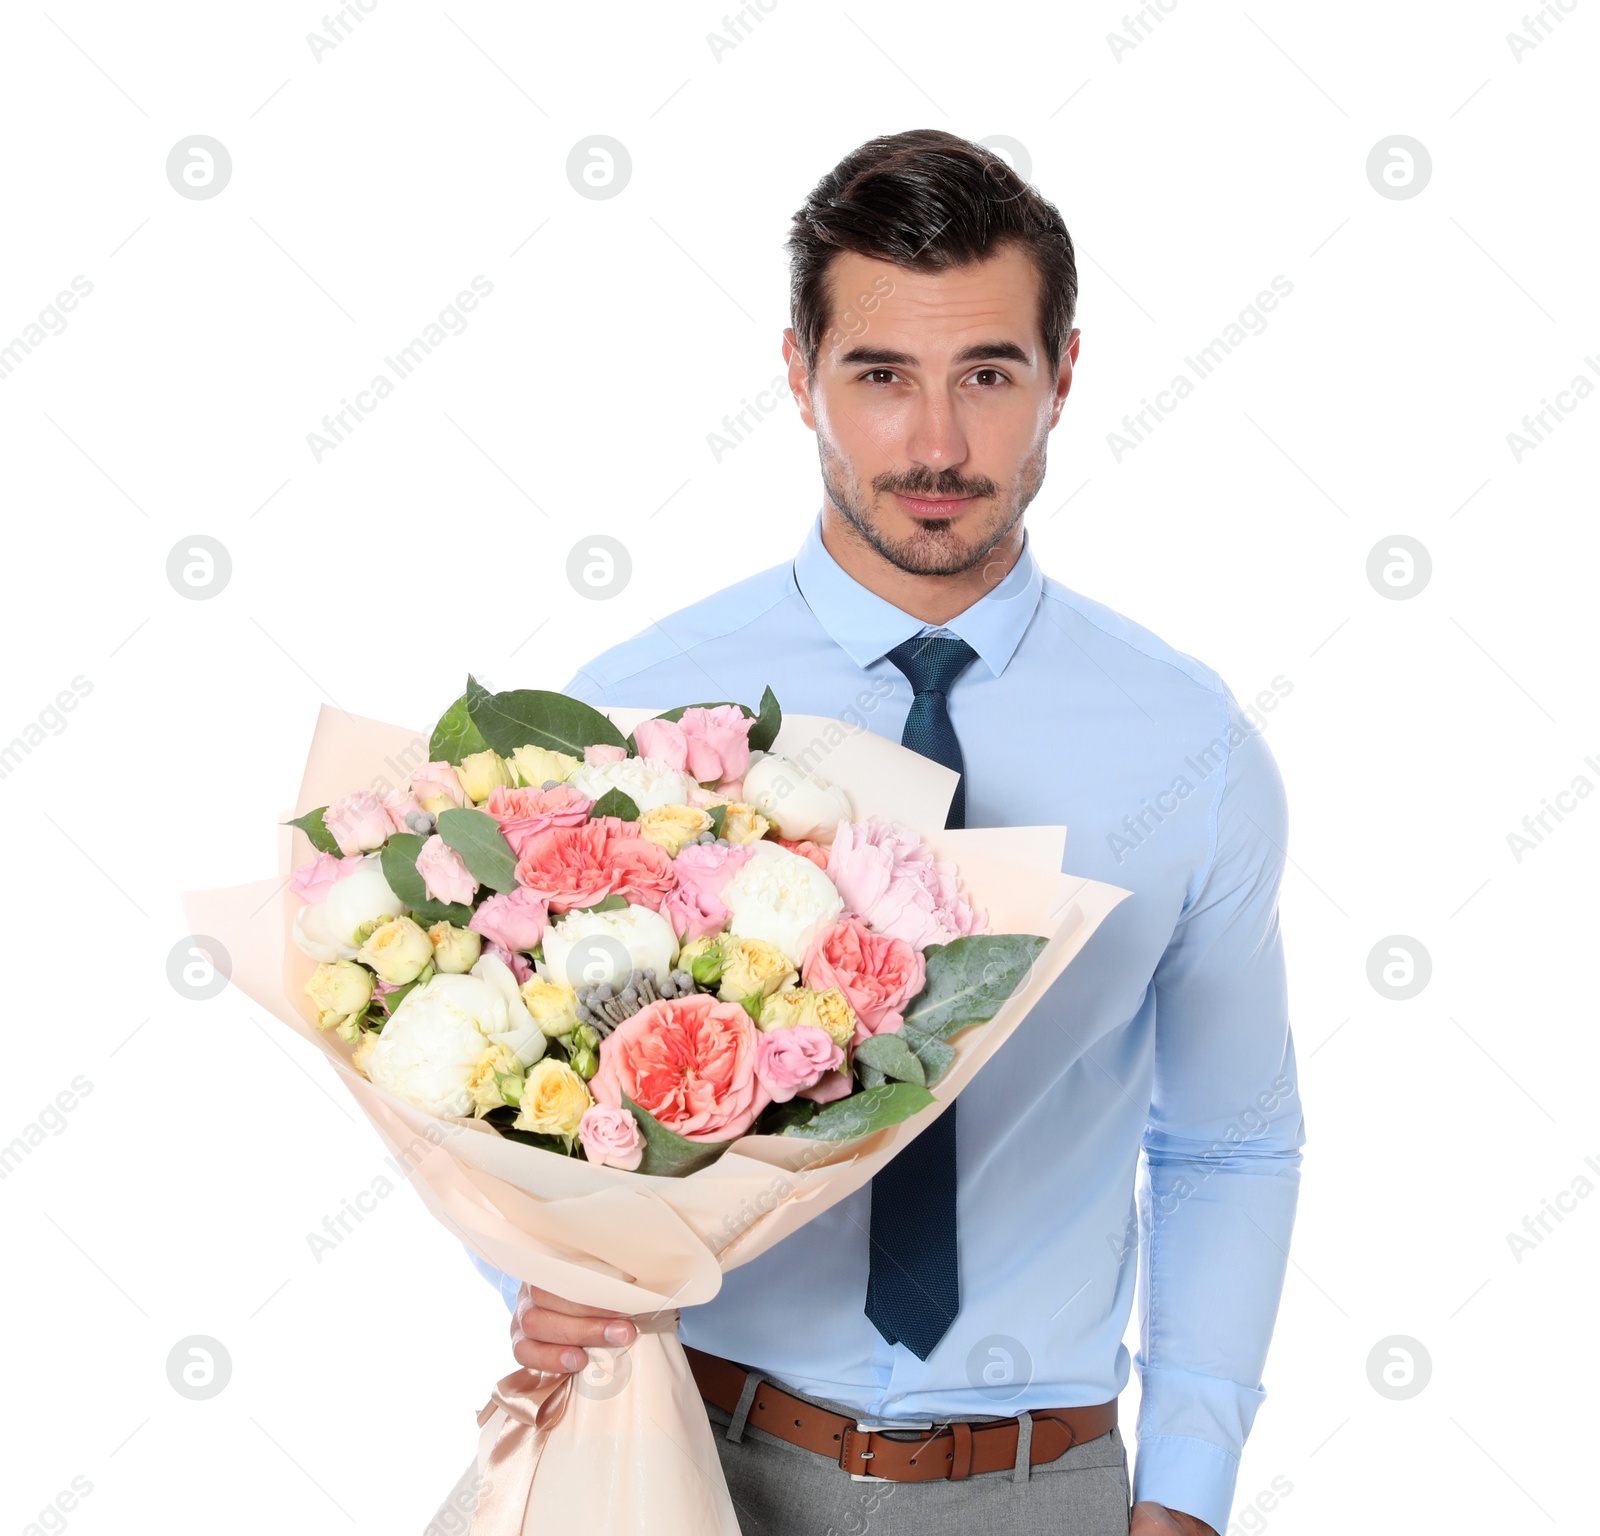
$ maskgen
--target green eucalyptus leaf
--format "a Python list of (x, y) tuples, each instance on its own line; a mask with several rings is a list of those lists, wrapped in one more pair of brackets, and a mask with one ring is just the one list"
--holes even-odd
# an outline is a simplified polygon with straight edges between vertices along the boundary
[(640, 1128), (644, 1141), (644, 1156), (637, 1173), (681, 1178), (716, 1161), (732, 1142), (704, 1143), (689, 1140), (672, 1131), (623, 1094), (623, 1104), (633, 1115)]
[(416, 870), (416, 859), (426, 839), (418, 834), (402, 833), (392, 835), (382, 851), (381, 866), (386, 882), (410, 911), (415, 920), (424, 927), (443, 920), (463, 929), (469, 925), (473, 912), (471, 905), (443, 902), (428, 896), (424, 879)]
[(429, 744), (430, 762), (444, 761), (458, 766), (465, 756), (488, 749), (488, 744), (470, 718), (467, 696), (463, 694), (452, 704), (435, 725)]
[(783, 1104), (774, 1104), (764, 1111), (753, 1130), (757, 1134), (785, 1134), (790, 1127), (801, 1126), (815, 1118), (821, 1107), (811, 1100), (797, 1096)]
[(904, 1011), (905, 1023), (943, 1040), (965, 1028), (991, 1019), (1024, 979), (1047, 940), (1032, 934), (969, 935), (942, 945), (931, 945), (925, 950), (926, 976), (924, 988)]
[(340, 850), (336, 840), (326, 827), (324, 821), (324, 813), (328, 808), (324, 806), (286, 823), (299, 829), (306, 833), (316, 851), (338, 855)]
[(606, 816), (614, 816), (627, 821), (636, 821), (640, 814), (637, 804), (633, 799), (620, 789), (613, 787), (605, 792), (594, 803), (589, 813), (590, 819)]
[(872, 1068), (889, 1078), (925, 1086), (925, 1073), (921, 1062), (905, 1041), (897, 1033), (888, 1032), (870, 1037), (855, 1048), (852, 1061), (857, 1067), (864, 1066)]
[(750, 731), (748, 740), (751, 750), (769, 751), (781, 728), (782, 714), (777, 700), (770, 686), (764, 689), (756, 721)]
[(866, 1089), (881, 1087), (889, 1080), (886, 1073), (866, 1062), (862, 1062), (854, 1068), (859, 1081), (862, 1087)]
[(907, 1024), (903, 1024), (898, 1036), (916, 1056), (924, 1070), (924, 1083), (929, 1087), (941, 1079), (955, 1057), (955, 1049), (945, 1041)]
[(724, 804), (720, 804), (709, 808), (709, 813), (711, 820), (711, 830), (714, 837), (721, 837), (723, 825), (728, 807)]
[(783, 1134), (825, 1140), (845, 1140), (873, 1133), (899, 1123), (935, 1100), (926, 1088), (913, 1083), (889, 1082), (879, 1086), (865, 1089), (823, 1107), (814, 1118), (803, 1124), (788, 1127)]
[(582, 758), (587, 745), (600, 744), (624, 747), (627, 739), (607, 717), (588, 704), (560, 693), (529, 689), (493, 694), (469, 676), (465, 697), (470, 720), (491, 748), (505, 758), (524, 745), (535, 745)]
[(620, 894), (612, 893), (602, 898), (597, 902), (585, 907), (568, 909), (572, 911), (591, 912), (605, 912), (626, 908), (629, 904), (626, 898)]
[(515, 889), (515, 857), (493, 817), (479, 810), (467, 808), (450, 808), (438, 816), (438, 832), (446, 844), (459, 853), (473, 877), (496, 892), (506, 892)]

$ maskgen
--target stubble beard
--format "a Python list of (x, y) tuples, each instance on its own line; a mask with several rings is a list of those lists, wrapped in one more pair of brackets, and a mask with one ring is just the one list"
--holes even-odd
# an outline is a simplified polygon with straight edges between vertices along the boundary
[(886, 473), (876, 477), (871, 490), (877, 494), (898, 493), (915, 496), (978, 496), (995, 498), (994, 510), (974, 534), (965, 537), (948, 519), (915, 519), (917, 530), (901, 540), (890, 539), (871, 517), (871, 496), (862, 491), (860, 478), (819, 429), (817, 436), (823, 483), (828, 500), (849, 526), (878, 554), (896, 568), (910, 575), (957, 575), (980, 565), (1009, 537), (1038, 493), (1045, 474), (1046, 444), (1043, 435), (1021, 466), (1010, 497), (1001, 496), (997, 483), (983, 475), (967, 481), (958, 475), (931, 472)]

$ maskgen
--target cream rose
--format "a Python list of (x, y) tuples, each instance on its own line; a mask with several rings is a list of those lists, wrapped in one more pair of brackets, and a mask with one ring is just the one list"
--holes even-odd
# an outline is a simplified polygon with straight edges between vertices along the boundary
[(356, 958), (373, 969), (383, 981), (392, 986), (403, 985), (416, 980), (434, 958), (434, 946), (427, 933), (410, 916), (399, 916), (380, 923), (362, 945)]
[(545, 932), (542, 943), (543, 959), (536, 964), (541, 977), (574, 986), (619, 981), (633, 968), (651, 968), (659, 981), (666, 976), (678, 954), (678, 937), (667, 919), (649, 908), (631, 904), (623, 908), (606, 911), (573, 911), (556, 920)]
[(451, 974), (468, 973), (480, 957), (482, 941), (478, 932), (456, 926), (442, 920), (429, 927), (427, 933), (434, 949), (434, 962), (438, 971)]
[(761, 841), (771, 825), (767, 818), (746, 801), (727, 802), (721, 828), (721, 836), (731, 844), (752, 845)]
[(841, 1049), (848, 1047), (856, 1028), (856, 1015), (842, 991), (836, 988), (820, 992), (810, 988), (793, 987), (765, 998), (757, 1025), (763, 1031), (800, 1026), (810, 1026), (824, 1030)]
[(462, 787), (471, 800), (478, 802), (486, 801), (495, 788), (512, 786), (515, 781), (508, 761), (490, 750), (464, 756), (457, 770)]
[(371, 1000), (374, 986), (371, 973), (363, 966), (348, 958), (319, 964), (306, 984), (305, 991), (317, 1009), (319, 1028), (326, 1030), (338, 1026), (346, 1026), (362, 1014)]
[(575, 756), (534, 745), (524, 745), (513, 752), (510, 762), (521, 786), (538, 789), (551, 780), (565, 782), (582, 761)]
[(519, 1111), (514, 1123), (515, 1128), (536, 1133), (571, 1138), (577, 1135), (582, 1117), (596, 1103), (585, 1081), (565, 1063), (551, 1057), (539, 1062), (527, 1073), (522, 1086)]
[(522, 983), (519, 990), (522, 1000), (530, 1015), (547, 1038), (557, 1038), (572, 1031), (578, 1026), (576, 993), (572, 987), (560, 982), (554, 982), (535, 976)]
[(675, 858), (682, 849), (702, 834), (712, 829), (712, 819), (708, 811), (690, 805), (670, 804), (642, 812), (638, 820), (639, 836), (660, 846), (670, 857)]
[(802, 966), (813, 940), (839, 916), (844, 902), (828, 877), (815, 863), (768, 840), (752, 844), (752, 855), (722, 888), (721, 899), (730, 914), (729, 930), (740, 937), (761, 939), (779, 948), (794, 966)]
[(787, 840), (810, 840), (826, 844), (840, 821), (850, 819), (853, 810), (846, 792), (780, 754), (753, 755), (743, 781), (743, 799), (762, 813)]
[(779, 948), (762, 940), (728, 934), (721, 945), (723, 962), (718, 996), (725, 1001), (741, 1002), (750, 997), (768, 997), (796, 984), (798, 977), (796, 968)]

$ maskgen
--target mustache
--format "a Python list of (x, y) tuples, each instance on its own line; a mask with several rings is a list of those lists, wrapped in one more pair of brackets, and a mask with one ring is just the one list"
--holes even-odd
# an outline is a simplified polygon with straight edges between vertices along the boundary
[(931, 499), (972, 497), (977, 498), (992, 498), (998, 494), (999, 487), (985, 475), (968, 480), (957, 472), (948, 471), (936, 474), (925, 468), (920, 471), (881, 474), (873, 479), (873, 488), (879, 492), (889, 492)]

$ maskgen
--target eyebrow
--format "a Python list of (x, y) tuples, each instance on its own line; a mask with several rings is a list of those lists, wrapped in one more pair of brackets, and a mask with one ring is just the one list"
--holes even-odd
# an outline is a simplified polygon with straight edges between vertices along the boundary
[[(1027, 366), (1032, 363), (1028, 355), (1016, 342), (1006, 340), (993, 340), (976, 343), (962, 350), (953, 360), (957, 365), (991, 359), (1003, 359)], [(841, 365), (900, 366), (916, 366), (918, 360), (909, 354), (885, 348), (857, 346), (842, 354), (838, 360)]]

